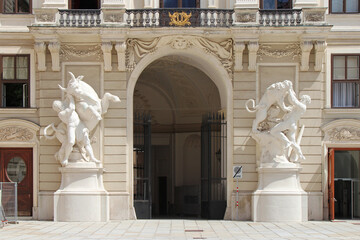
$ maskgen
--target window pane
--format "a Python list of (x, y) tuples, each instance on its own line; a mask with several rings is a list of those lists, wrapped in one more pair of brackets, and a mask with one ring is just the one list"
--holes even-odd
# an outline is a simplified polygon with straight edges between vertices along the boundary
[(343, 10), (343, 0), (332, 0), (332, 6), (331, 4), (332, 10), (332, 12), (334, 13), (341, 12), (342, 14)]
[(7, 84), (3, 84), (3, 107), (27, 107), (27, 91), (26, 84), (18, 83), (5, 83)]
[(278, 3), (277, 5), (277, 9), (289, 9), (291, 8), (290, 1), (291, 0), (278, 0), (277, 3)]
[(21, 57), (17, 57), (17, 61), (16, 78), (19, 79), (28, 79), (28, 57), (24, 56), (19, 56)]
[(182, 7), (187, 8), (196, 8), (196, 0), (182, 0)]
[(275, 1), (277, 0), (264, 0), (263, 9), (275, 9)]
[(341, 80), (345, 79), (345, 56), (334, 56), (333, 61), (333, 79), (337, 80)]
[(15, 79), (14, 73), (15, 69), (15, 58), (13, 57), (3, 57), (3, 79)]
[(178, 0), (164, 0), (164, 8), (174, 8), (178, 7)]
[(16, 1), (17, 0), (4, 0), (4, 6), (3, 6), (4, 8), (3, 9), (4, 13), (15, 13), (16, 7), (15, 5)]
[(347, 59), (347, 79), (359, 79), (359, 57), (357, 56), (348, 56)]
[(359, 9), (358, 8), (358, 0), (346, 0), (346, 12), (348, 13), (352, 13), (356, 12), (357, 13)]
[(333, 83), (333, 107), (359, 107), (359, 94), (358, 96), (359, 90), (359, 85), (356, 83)]
[(18, 0), (18, 12), (21, 13), (29, 13), (30, 11), (30, 7), (29, 0)]

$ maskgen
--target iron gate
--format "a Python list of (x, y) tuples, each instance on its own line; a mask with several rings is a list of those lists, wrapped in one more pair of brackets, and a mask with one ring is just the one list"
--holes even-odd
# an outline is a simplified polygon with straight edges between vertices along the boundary
[(226, 146), (227, 142), (226, 129), (226, 121), (223, 113), (214, 113), (203, 117), (203, 120), (201, 130), (201, 217), (207, 219), (223, 219), (226, 208), (226, 172), (227, 150)]
[(144, 114), (134, 114), (134, 138), (133, 149), (134, 185), (134, 205), (136, 213), (138, 219), (150, 219), (152, 215), (151, 175), (151, 116)]

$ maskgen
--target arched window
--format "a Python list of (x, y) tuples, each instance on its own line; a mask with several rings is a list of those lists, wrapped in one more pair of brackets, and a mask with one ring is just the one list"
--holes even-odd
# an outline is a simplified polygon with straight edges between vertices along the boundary
[(199, 8), (200, 6), (200, 1), (198, 0), (160, 0), (160, 6), (163, 8)]
[(291, 9), (292, 7), (292, 1), (290, 0), (262, 0), (261, 3), (261, 9), (269, 10), (282, 9)]
[(69, 9), (99, 9), (100, 7), (100, 0), (69, 0)]

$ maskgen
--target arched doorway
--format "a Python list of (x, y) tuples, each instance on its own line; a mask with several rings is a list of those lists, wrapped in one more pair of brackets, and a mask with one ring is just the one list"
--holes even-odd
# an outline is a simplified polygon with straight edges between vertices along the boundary
[[(154, 61), (143, 70), (135, 85), (133, 99), (134, 125), (133, 159), (134, 163), (134, 206), (138, 218), (176, 218), (180, 217), (191, 218), (223, 218), (226, 205), (226, 163), (227, 159), (225, 155), (226, 149), (224, 134), (226, 127), (222, 127), (223, 118), (219, 119), (220, 126), (209, 125), (209, 116), (221, 116), (222, 107), (219, 90), (209, 76), (199, 69), (187, 63), (186, 58), (176, 55), (162, 57)], [(211, 195), (216, 195), (216, 200), (221, 200), (221, 205), (213, 205), (205, 201)], [(218, 217), (206, 212), (211, 208), (220, 209)], [(216, 174), (217, 182), (208, 179)]]

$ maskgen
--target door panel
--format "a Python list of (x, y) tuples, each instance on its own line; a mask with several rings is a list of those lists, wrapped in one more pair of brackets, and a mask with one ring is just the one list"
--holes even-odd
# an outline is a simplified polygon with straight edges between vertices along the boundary
[(328, 169), (328, 183), (329, 201), (329, 218), (330, 220), (334, 220), (335, 216), (335, 212), (334, 199), (335, 201), (334, 194), (334, 149), (329, 149)]
[(24, 148), (1, 148), (0, 151), (1, 160), (0, 167), (1, 165), (0, 180), (2, 182), (17, 182), (18, 184), (17, 188), (18, 202), (18, 216), (32, 216), (33, 196), (33, 168), (32, 153), (32, 149)]

